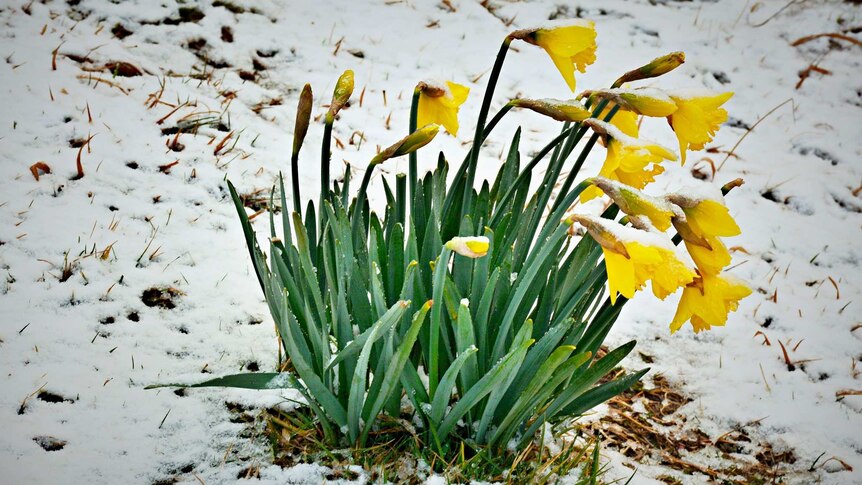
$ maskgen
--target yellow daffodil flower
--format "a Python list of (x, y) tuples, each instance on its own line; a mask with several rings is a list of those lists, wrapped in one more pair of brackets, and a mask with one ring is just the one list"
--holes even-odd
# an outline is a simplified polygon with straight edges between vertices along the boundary
[(487, 237), (481, 236), (475, 237), (455, 237), (453, 238), (445, 244), (446, 247), (459, 255), (474, 259), (482, 257), (486, 255), (489, 249), (490, 241)]
[(666, 198), (672, 203), (680, 207), (684, 213), (687, 226), (694, 235), (701, 238), (708, 236), (719, 236), (726, 237), (739, 235), (741, 230), (729, 213), (728, 208), (724, 205), (722, 196), (716, 190), (716, 194), (669, 194)]
[(468, 87), (449, 81), (442, 83), (427, 81), (418, 83), (419, 98), (417, 110), (417, 125), (421, 126), (429, 124), (441, 124), (447, 132), (454, 136), (456, 135), (459, 127), (458, 114), (460, 107), (466, 100), (470, 91)]
[(589, 118), (592, 114), (581, 103), (575, 100), (535, 99), (517, 99), (510, 102), (511, 106), (525, 108), (550, 117), (558, 121), (579, 122)]
[(654, 295), (662, 299), (693, 280), (696, 273), (679, 259), (670, 241), (661, 233), (643, 231), (634, 228), (623, 226), (616, 222), (598, 217), (575, 215), (568, 220), (579, 222), (602, 247), (607, 273), (611, 303), (615, 304), (618, 294), (631, 299), (637, 290), (642, 289), (647, 281), (651, 281)]
[(677, 111), (677, 106), (673, 99), (666, 93), (658, 89), (652, 88), (623, 89), (618, 88), (616, 89), (607, 89), (586, 91), (580, 96), (592, 96), (611, 101), (620, 106), (621, 109), (634, 112), (640, 115), (652, 117), (666, 117)]
[[(630, 137), (637, 138), (639, 135), (639, 128), (638, 124), (639, 116), (636, 112), (619, 109), (609, 123), (616, 127), (622, 132)], [(604, 120), (614, 106), (614, 103), (609, 103), (603, 110), (601, 114), (595, 118), (600, 120)]]
[(675, 333), (686, 321), (690, 321), (696, 334), (704, 330), (708, 330), (713, 326), (725, 326), (729, 312), (737, 310), (739, 301), (751, 294), (752, 290), (744, 283), (730, 276), (702, 274), (685, 287), (675, 315), (670, 325), (671, 333)]
[(711, 141), (722, 123), (728, 119), (728, 112), (720, 106), (733, 96), (732, 92), (719, 93), (707, 90), (694, 89), (696, 90), (680, 90), (668, 93), (671, 98), (676, 104), (678, 109), (671, 114), (668, 119), (679, 141), (682, 162), (684, 164), (687, 150), (702, 150), (705, 144)]
[(623, 212), (631, 216), (646, 216), (655, 228), (661, 231), (667, 230), (671, 225), (671, 220), (674, 215), (671, 205), (665, 200), (651, 196), (641, 191), (614, 180), (602, 177), (595, 177), (592, 184), (600, 189), (616, 203)]
[[(606, 143), (607, 151), (606, 159), (599, 173), (600, 176), (617, 181), (637, 189), (642, 189), (647, 185), (655, 180), (656, 175), (663, 173), (664, 169), (660, 164), (663, 160), (677, 160), (676, 155), (668, 149), (655, 143), (631, 137), (627, 135), (613, 125), (594, 119), (590, 119), (583, 122), (591, 127), (598, 133), (606, 135), (608, 139)], [(580, 198), (581, 202), (585, 202), (601, 195), (601, 190), (595, 187), (590, 187), (581, 194)]]
[(578, 19), (557, 23), (552, 26), (518, 31), (510, 34), (509, 38), (523, 40), (529, 43), (543, 48), (547, 53), (565, 80), (570, 89), (574, 92), (576, 88), (576, 81), (574, 75), (575, 69), (581, 72), (585, 72), (587, 66), (593, 63), (596, 58), (596, 35), (595, 26), (592, 21)]
[(701, 273), (712, 275), (717, 275), (726, 267), (731, 263), (731, 256), (727, 248), (719, 237), (708, 236), (703, 239), (705, 244), (684, 240), (685, 244), (690, 256)]

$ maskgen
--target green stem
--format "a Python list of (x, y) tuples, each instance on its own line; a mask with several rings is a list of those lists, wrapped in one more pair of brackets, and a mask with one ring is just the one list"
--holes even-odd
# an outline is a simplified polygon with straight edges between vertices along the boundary
[(396, 175), (396, 221), (404, 226), (406, 217), (406, 210), (408, 203), (406, 199), (406, 185), (405, 176), (402, 172)]
[(495, 206), (495, 212), (488, 225), (493, 228), (499, 221), (503, 214), (500, 209), (504, 207), (514, 195), (517, 189), (531, 171), (549, 152), (566, 139), (572, 131), (577, 129), (577, 125), (563, 132), (546, 145), (539, 153), (534, 156), (521, 172), (519, 176)]
[(324, 200), (329, 200), (330, 180), (331, 142), (331, 135), (334, 117), (327, 113), (325, 120), (321, 154), (321, 178), (320, 207), (322, 211)]
[[(563, 185), (562, 185), (559, 193), (564, 194), (572, 185), (589, 153), (597, 141), (599, 136), (598, 134), (593, 134), (581, 152), (572, 169), (569, 173)], [(616, 105), (603, 120), (609, 122), (620, 108)], [(575, 144), (581, 139), (588, 128), (584, 127), (578, 134), (578, 139)], [(605, 102), (599, 104), (596, 111), (600, 114), (607, 102)], [(558, 198), (552, 207), (552, 210), (559, 206), (561, 199)], [(574, 146), (573, 144), (572, 151)]]
[[(418, 154), (415, 152), (409, 154), (409, 198), (411, 206), (411, 219), (412, 217), (413, 209), (412, 205), (415, 197), (418, 177), (418, 167), (417, 169)], [(409, 122), (409, 130), (408, 135), (416, 131), (417, 127), (418, 109), (418, 104), (421, 91), (417, 87), (414, 91), (412, 99)]]
[[(443, 212), (444, 216), (448, 216), (451, 212), (454, 201), (454, 196), (457, 190), (454, 190), (464, 178), (472, 152), (473, 148), (471, 147), (461, 165), (456, 173), (450, 186), (453, 190), (449, 190), (444, 201)], [(482, 141), (488, 138), (491, 132), (502, 119), (514, 106), (510, 104), (506, 104), (492, 119), (486, 126), (483, 133)]]
[(294, 207), (294, 211), (302, 215), (299, 183), (298, 162), (298, 152), (293, 152), (291, 158), (291, 166), (292, 188)]
[(496, 57), (495, 63), (491, 72), (480, 111), (472, 147), (471, 146), (470, 157), (467, 169), (467, 175), (463, 197), (463, 202), (460, 215), (459, 220), (463, 219), (464, 215), (470, 212), (470, 206), (475, 178), (480, 148), (484, 140), (484, 129), (496, 85), (507, 53), (511, 42), (510, 38), (506, 37), (501, 46)]
[(362, 220), (362, 213), (366, 197), (367, 190), (374, 168), (377, 164), (372, 163), (367, 167), (354, 203), (354, 211), (352, 215), (351, 228), (351, 232), (354, 238), (359, 236), (360, 221)]

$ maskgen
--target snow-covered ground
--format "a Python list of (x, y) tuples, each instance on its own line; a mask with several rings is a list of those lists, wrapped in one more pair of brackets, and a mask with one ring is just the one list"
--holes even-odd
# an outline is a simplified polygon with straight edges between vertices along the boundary
[[(449, 79), (472, 87), (458, 139), (440, 135), (419, 159), (428, 167), (438, 149), (459, 161), (468, 142), (494, 54), (507, 32), (556, 17), (582, 16), (597, 21), (599, 60), (578, 81), (579, 90), (606, 86), (622, 72), (668, 51), (685, 50), (687, 64), (654, 84), (666, 87), (705, 86), (737, 93), (727, 104), (731, 117), (712, 145), (717, 152), (690, 154), (686, 167), (672, 167), (649, 189), (655, 194), (692, 184), (692, 169), (709, 174), (708, 158), (719, 168), (715, 181), (746, 180), (726, 201), (744, 232), (733, 240), (736, 273), (757, 288), (724, 327), (695, 336), (688, 327), (670, 337), (667, 326), (677, 301), (641, 295), (629, 304), (608, 340), (613, 344), (637, 337), (640, 346), (625, 363), (635, 369), (646, 361), (691, 400), (677, 412), (712, 441), (741, 428), (753, 442), (742, 446), (739, 460), (750, 460), (760, 442), (794, 456), (775, 465), (788, 483), (862, 483), (862, 282), (859, 275), (862, 256), (862, 56), (859, 41), (822, 37), (794, 46), (793, 41), (811, 34), (838, 33), (859, 40), (862, 10), (855, 2), (826, 1), (702, 2), (589, 0), (401, 1), (189, 2), (10, 1), (0, 7), (0, 255), (0, 483), (152, 483), (162, 480), (231, 482), (250, 465), (261, 467), (261, 482), (320, 483), (328, 471), (310, 464), (285, 471), (267, 463), (267, 453), (245, 438), (224, 402), (268, 406), (283, 400), (279, 394), (216, 390), (143, 390), (147, 384), (274, 367), (277, 347), (271, 321), (251, 267), (224, 178), (230, 178), (244, 194), (269, 190), (280, 170), (287, 172), (296, 99), (304, 82), (314, 86), (316, 117), (324, 112), (337, 76), (346, 68), (357, 73), (353, 103), (336, 124), (333, 162), (363, 167), (378, 145), (387, 145), (405, 134), (411, 88), (423, 78)], [(567, 88), (543, 51), (515, 43), (498, 86), (496, 108), (513, 96), (567, 97)], [(530, 113), (511, 113), (488, 141), (481, 168), (492, 175), (516, 125), (524, 126), (522, 145), (527, 153), (545, 144), (556, 127)], [(301, 162), (303, 195), (316, 198), (321, 123), (312, 125)], [(682, 475), (648, 456), (635, 464), (638, 484), (664, 475), (690, 483), (708, 482), (706, 475)], [(175, 136), (179, 120), (220, 115), (222, 124)], [(663, 122), (646, 121), (642, 136), (676, 147), (672, 133)], [(170, 308), (146, 305), (141, 297), (151, 288), (174, 288)], [(611, 478), (629, 475), (625, 457), (608, 448)], [(688, 458), (703, 466), (722, 466), (715, 448)], [(141, 76), (112, 76), (111, 62), (137, 66)], [(406, 161), (391, 161), (380, 168), (386, 175), (406, 170)], [(35, 180), (28, 167), (41, 160), (52, 170)], [(599, 148), (585, 170), (594, 174), (603, 156)], [(800, 73), (813, 63), (824, 71), (812, 70), (799, 88)], [(79, 153), (85, 177), (75, 179)], [(762, 118), (728, 158), (726, 153)]]

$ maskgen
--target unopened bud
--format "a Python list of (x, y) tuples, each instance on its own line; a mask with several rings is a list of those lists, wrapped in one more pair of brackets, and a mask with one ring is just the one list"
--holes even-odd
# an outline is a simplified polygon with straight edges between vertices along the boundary
[(354, 74), (352, 70), (346, 70), (339, 78), (335, 87), (328, 115), (333, 118), (348, 102), (354, 88)]
[(539, 99), (517, 99), (509, 102), (513, 106), (525, 108), (550, 117), (558, 121), (571, 122), (580, 122), (590, 117), (591, 113), (582, 106), (579, 101), (573, 100)]
[(422, 81), (417, 84), (416, 90), (431, 98), (436, 98), (445, 96), (447, 94), (447, 90), (444, 86), (431, 82)]
[(455, 237), (453, 238), (445, 244), (446, 247), (459, 255), (474, 259), (485, 256), (489, 249), (490, 241), (487, 237), (481, 236), (475, 237)]
[(574, 214), (568, 217), (569, 222), (576, 222), (585, 227), (592, 238), (602, 247), (622, 255), (628, 258), (630, 257), (624, 244), (609, 230), (603, 225), (609, 222), (609, 221), (591, 216)]
[(639, 190), (617, 181), (602, 177), (591, 178), (593, 185), (599, 188), (615, 202), (623, 212), (629, 215), (632, 223), (637, 227), (636, 216), (646, 216), (654, 227), (662, 231), (669, 229), (674, 212), (671, 204), (666, 200), (651, 196)]
[(673, 52), (657, 58), (645, 65), (624, 74), (613, 84), (613, 87), (618, 87), (628, 82), (657, 77), (667, 73), (677, 68), (685, 62), (685, 54), (682, 52)]
[(434, 124), (429, 124), (415, 131), (379, 153), (369, 162), (373, 165), (381, 163), (389, 159), (409, 154), (430, 143), (439, 132), (440, 125)]
[(664, 117), (668, 116), (677, 110), (677, 105), (669, 95), (663, 91), (653, 88), (625, 89), (615, 88), (589, 91), (585, 91), (580, 95), (586, 97), (593, 96), (611, 101), (618, 105), (623, 109), (634, 112), (638, 114), (653, 117)]
[(306, 84), (303, 88), (299, 98), (295, 123), (293, 146), (293, 152), (294, 156), (298, 154), (306, 136), (309, 126), (312, 108), (313, 100), (312, 90), (310, 84)]

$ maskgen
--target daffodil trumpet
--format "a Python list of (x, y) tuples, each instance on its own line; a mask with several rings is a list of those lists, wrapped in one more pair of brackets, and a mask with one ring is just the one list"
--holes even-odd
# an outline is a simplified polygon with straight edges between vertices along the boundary
[(556, 22), (546, 26), (530, 29), (519, 30), (510, 34), (510, 38), (522, 40), (526, 42), (540, 47), (545, 50), (573, 93), (576, 87), (575, 70), (585, 72), (587, 66), (595, 62), (596, 40), (595, 24), (591, 21), (578, 19)]
[(725, 326), (729, 314), (738, 308), (739, 301), (752, 293), (751, 288), (743, 282), (733, 277), (719, 274), (715, 275), (700, 274), (685, 287), (676, 312), (670, 325), (671, 334), (677, 332), (686, 321), (690, 321), (695, 334), (715, 326)]
[[(654, 177), (665, 170), (660, 164), (663, 160), (676, 160), (677, 156), (670, 150), (658, 144), (626, 135), (613, 125), (599, 120), (591, 119), (583, 123), (593, 129), (595, 133), (606, 138), (607, 155), (599, 174), (606, 178), (616, 180), (637, 189), (642, 189), (648, 184), (654, 181)], [(599, 188), (594, 187), (582, 193), (581, 200), (583, 202), (599, 196), (602, 192)]]
[(724, 92), (724, 93), (701, 89), (687, 89), (667, 92), (677, 106), (677, 110), (668, 116), (668, 120), (679, 142), (681, 162), (685, 162), (687, 150), (700, 150), (704, 148), (705, 144), (711, 142), (721, 124), (727, 120), (728, 112), (721, 106), (733, 96), (733, 92)]

